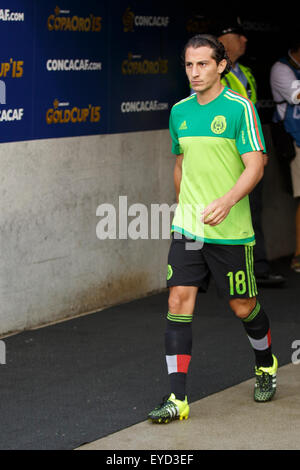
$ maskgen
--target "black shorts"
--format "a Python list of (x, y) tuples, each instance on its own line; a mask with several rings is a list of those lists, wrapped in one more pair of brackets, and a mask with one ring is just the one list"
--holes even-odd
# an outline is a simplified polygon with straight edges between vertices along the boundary
[(180, 239), (172, 237), (168, 260), (167, 287), (178, 286), (197, 286), (200, 292), (206, 292), (208, 287), (211, 275), (215, 281), (219, 293), (222, 297), (237, 298), (249, 298), (257, 295), (257, 287), (254, 273), (253, 250), (253, 246), (243, 245), (231, 245), (211, 244), (207, 243), (201, 244), (184, 236), (179, 235)]

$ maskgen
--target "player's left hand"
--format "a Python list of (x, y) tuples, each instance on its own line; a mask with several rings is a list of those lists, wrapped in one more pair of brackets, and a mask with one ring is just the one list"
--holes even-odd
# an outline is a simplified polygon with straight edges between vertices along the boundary
[(233, 204), (229, 203), (223, 196), (211, 202), (202, 212), (202, 222), (211, 226), (215, 226), (219, 224), (226, 218), (230, 211)]

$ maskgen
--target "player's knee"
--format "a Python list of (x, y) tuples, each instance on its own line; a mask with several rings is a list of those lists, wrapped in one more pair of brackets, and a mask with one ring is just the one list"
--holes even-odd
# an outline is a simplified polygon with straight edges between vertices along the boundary
[(173, 313), (175, 313), (181, 309), (183, 303), (183, 299), (181, 295), (177, 292), (171, 292), (169, 298), (168, 303), (169, 311)]
[(242, 319), (248, 317), (255, 307), (256, 303), (256, 298), (254, 297), (252, 298), (239, 298), (233, 299), (229, 301), (229, 304), (231, 308), (237, 317)]
[(192, 295), (189, 291), (189, 289), (181, 288), (181, 286), (171, 287), (168, 302), (169, 311), (175, 314), (181, 312), (185, 305), (189, 303), (191, 299)]

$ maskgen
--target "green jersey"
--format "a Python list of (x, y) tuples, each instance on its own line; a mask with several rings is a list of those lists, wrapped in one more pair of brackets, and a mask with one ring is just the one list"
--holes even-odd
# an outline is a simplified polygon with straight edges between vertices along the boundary
[(230, 89), (226, 86), (217, 98), (205, 105), (200, 105), (195, 94), (175, 104), (171, 110), (170, 119), (170, 131), (172, 139), (172, 153), (178, 155), (183, 154), (182, 171), (179, 200), (172, 224), (172, 230), (184, 234), (189, 237), (209, 243), (224, 244), (255, 244), (255, 238), (252, 223), (248, 195), (233, 206), (225, 220), (216, 226), (200, 223), (201, 211), (211, 202), (227, 193), (235, 184), (245, 168), (241, 155), (253, 151), (260, 151), (265, 152), (265, 144), (260, 121), (255, 107), (251, 101)]

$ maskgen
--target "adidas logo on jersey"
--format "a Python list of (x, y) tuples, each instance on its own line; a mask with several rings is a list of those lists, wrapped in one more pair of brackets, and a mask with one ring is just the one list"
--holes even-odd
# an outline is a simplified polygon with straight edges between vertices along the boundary
[(186, 130), (188, 128), (186, 122), (187, 121), (183, 121), (180, 126), (179, 129), (180, 130)]

